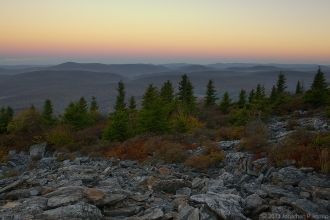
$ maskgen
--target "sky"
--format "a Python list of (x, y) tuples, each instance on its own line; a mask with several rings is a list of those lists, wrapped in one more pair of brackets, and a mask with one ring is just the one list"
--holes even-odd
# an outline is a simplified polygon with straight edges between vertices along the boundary
[(231, 62), (288, 63), (307, 63), (330, 64), (330, 0), (324, 0), (0, 0), (0, 64), (50, 64), (68, 61), (114, 63), (175, 63), (179, 62), (202, 63)]

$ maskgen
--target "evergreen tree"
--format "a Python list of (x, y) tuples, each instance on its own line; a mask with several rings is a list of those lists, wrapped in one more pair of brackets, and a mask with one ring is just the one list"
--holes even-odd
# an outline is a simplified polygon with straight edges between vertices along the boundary
[(139, 115), (139, 123), (140, 132), (145, 133), (163, 133), (169, 130), (169, 119), (168, 121), (169, 113), (169, 108), (167, 108), (159, 94), (158, 89), (151, 84), (147, 89), (143, 97), (142, 104), (142, 108)]
[(275, 85), (277, 85), (276, 90), (278, 95), (282, 95), (285, 91), (286, 87), (286, 80), (285, 75), (281, 72), (278, 76), (277, 84)]
[(50, 100), (48, 98), (44, 103), (42, 114), (41, 114), (43, 122), (47, 125), (51, 125), (55, 122), (55, 118), (53, 114), (53, 106)]
[(318, 90), (325, 91), (328, 89), (328, 83), (326, 81), (324, 74), (321, 69), (320, 66), (318, 70), (318, 71), (314, 78), (311, 88), (311, 90), (316, 90), (314, 91)]
[(160, 93), (160, 95), (162, 99), (165, 103), (171, 103), (174, 99), (174, 90), (171, 82), (169, 80), (165, 82), (162, 87)]
[(259, 84), (258, 83), (256, 90), (254, 98), (257, 100), (262, 100), (265, 96), (265, 88)]
[(136, 103), (134, 95), (133, 97), (132, 95), (129, 101), (129, 109), (132, 110), (136, 110)]
[(103, 137), (108, 140), (113, 141), (123, 141), (130, 137), (132, 133), (129, 124), (130, 123), (129, 118), (129, 113), (127, 109), (126, 110), (125, 95), (125, 89), (124, 85), (122, 81), (121, 80), (118, 84), (118, 88), (117, 89), (118, 93), (114, 109), (115, 109), (114, 113), (110, 114), (109, 121), (107, 126), (104, 132)]
[(117, 87), (118, 95), (116, 99), (115, 110), (116, 111), (122, 110), (126, 109), (125, 99), (125, 95), (126, 95), (124, 83), (121, 80), (118, 84), (118, 89)]
[(127, 110), (123, 109), (119, 109), (116, 111), (110, 116), (108, 124), (104, 132), (103, 137), (104, 139), (112, 141), (124, 141), (128, 138), (130, 137), (129, 120), (128, 114)]
[(195, 108), (196, 102), (195, 104), (196, 97), (194, 96), (193, 87), (187, 75), (185, 73), (182, 77), (180, 83), (179, 81), (179, 86), (178, 99), (183, 105), (184, 109), (188, 112), (192, 112)]
[(300, 81), (298, 79), (296, 86), (295, 94), (298, 95), (298, 94), (302, 94), (303, 92), (303, 87)]
[(12, 108), (8, 107), (6, 108), (1, 108), (0, 111), (0, 134), (6, 133), (7, 131), (8, 124), (12, 121), (14, 113), (13, 112)]
[(10, 121), (13, 119), (14, 115), (14, 111), (9, 105), (6, 109), (7, 120), (8, 119)]
[(220, 105), (220, 109), (224, 114), (225, 112), (225, 114), (229, 112), (229, 108), (231, 103), (231, 100), (230, 100), (228, 92), (225, 92), (221, 101)]
[(315, 107), (319, 107), (324, 105), (327, 104), (329, 97), (329, 92), (328, 85), (324, 76), (324, 74), (321, 70), (321, 68), (319, 68), (317, 73), (315, 76), (310, 90), (306, 92), (305, 98), (306, 102), (313, 105)]
[(276, 100), (277, 94), (276, 86), (274, 85), (272, 88), (270, 96), (270, 101), (273, 102)]
[(249, 103), (250, 104), (254, 101), (255, 97), (255, 91), (256, 90), (252, 89), (249, 94), (249, 99), (248, 97)]
[(99, 111), (99, 107), (95, 96), (92, 96), (92, 97), (89, 110), (89, 114), (91, 121), (91, 123), (94, 123), (100, 120), (101, 119), (101, 115)]
[(246, 91), (242, 89), (239, 94), (239, 98), (238, 103), (237, 102), (239, 108), (244, 108), (246, 105), (246, 97), (247, 99), (246, 95)]
[(145, 94), (143, 95), (142, 104), (142, 108), (144, 109), (148, 109), (152, 108), (159, 98), (159, 94), (157, 88), (151, 84), (150, 84), (146, 90)]
[(83, 114), (88, 112), (88, 106), (87, 102), (84, 97), (81, 97), (78, 102), (78, 107), (81, 113)]
[(99, 110), (99, 107), (95, 96), (92, 96), (92, 98), (90, 106), (90, 111), (91, 113), (96, 112), (100, 111)]
[(205, 106), (214, 106), (216, 103), (217, 98), (216, 95), (216, 91), (214, 87), (212, 79), (211, 81), (210, 79), (207, 85), (207, 88), (205, 100)]
[(80, 98), (78, 102), (71, 102), (67, 107), (64, 112), (63, 119), (64, 122), (72, 126), (76, 129), (80, 129), (84, 128), (88, 126), (92, 123), (92, 119), (91, 116), (88, 111), (88, 108), (86, 100), (82, 97), (83, 98)]

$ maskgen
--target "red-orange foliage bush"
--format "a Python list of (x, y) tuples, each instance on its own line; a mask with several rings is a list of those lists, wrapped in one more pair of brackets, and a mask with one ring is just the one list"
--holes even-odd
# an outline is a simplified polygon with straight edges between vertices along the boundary
[(237, 140), (242, 138), (244, 131), (244, 127), (241, 126), (237, 127), (231, 127), (227, 126), (229, 127), (223, 127), (219, 128), (216, 132), (217, 132), (216, 136), (218, 140)]
[(214, 145), (209, 145), (206, 150), (204, 154), (190, 157), (185, 161), (185, 165), (198, 169), (205, 169), (216, 166), (218, 164), (223, 160), (225, 156), (224, 152)]
[(270, 155), (271, 157), (277, 165), (281, 165), (287, 160), (296, 160), (297, 166), (304, 167), (312, 167), (325, 173), (329, 173), (330, 167), (329, 155), (330, 137), (330, 133), (322, 134), (317, 134), (303, 130), (300, 130), (295, 132), (290, 135), (280, 144), (276, 146), (271, 150)]
[(106, 150), (105, 151), (105, 155), (108, 157), (114, 157), (122, 159), (137, 160), (142, 162), (152, 158), (155, 159), (170, 163), (175, 162), (182, 162), (185, 158), (185, 151), (186, 149), (184, 145), (174, 142), (163, 137), (136, 137), (126, 141), (122, 143), (118, 143)]

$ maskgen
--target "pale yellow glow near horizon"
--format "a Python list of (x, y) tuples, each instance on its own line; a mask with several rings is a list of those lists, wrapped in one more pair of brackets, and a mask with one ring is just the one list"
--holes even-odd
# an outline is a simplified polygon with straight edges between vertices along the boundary
[(232, 59), (255, 60), (259, 59), (281, 61), (330, 63), (330, 0), (324, 0), (227, 0), (94, 0), (0, 0), (0, 63), (2, 58), (16, 58), (28, 56), (42, 56), (52, 58), (64, 56), (69, 56), (74, 58), (89, 57), (113, 58), (119, 56), (125, 61), (138, 60), (142, 57), (147, 59), (150, 57), (160, 61), (170, 60), (174, 57), (188, 60), (199, 59), (211, 61), (227, 57)]

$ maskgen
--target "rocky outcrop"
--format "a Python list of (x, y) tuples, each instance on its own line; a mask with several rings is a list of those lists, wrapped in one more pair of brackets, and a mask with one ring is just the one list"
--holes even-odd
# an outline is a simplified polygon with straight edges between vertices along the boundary
[(327, 218), (330, 211), (330, 177), (320, 174), (307, 167), (299, 169), (293, 166), (277, 168), (272, 166), (267, 157), (254, 159), (254, 155), (246, 152), (237, 152), (234, 145), (239, 142), (222, 142), (219, 147), (225, 149), (226, 156), (221, 168), (210, 169), (206, 172), (197, 171), (180, 164), (157, 165), (153, 166), (140, 164), (135, 161), (122, 161), (114, 159), (79, 157), (69, 160), (59, 161), (57, 153), (51, 154), (44, 151), (46, 145), (31, 147), (33, 153), (28, 154), (11, 152), (8, 158), (13, 163), (1, 164), (1, 172), (16, 170), (17, 176), (3, 176), (0, 180), (0, 219), (146, 219), (182, 219), (191, 220), (214, 219), (267, 219), (277, 217), (284, 219), (298, 217)]

